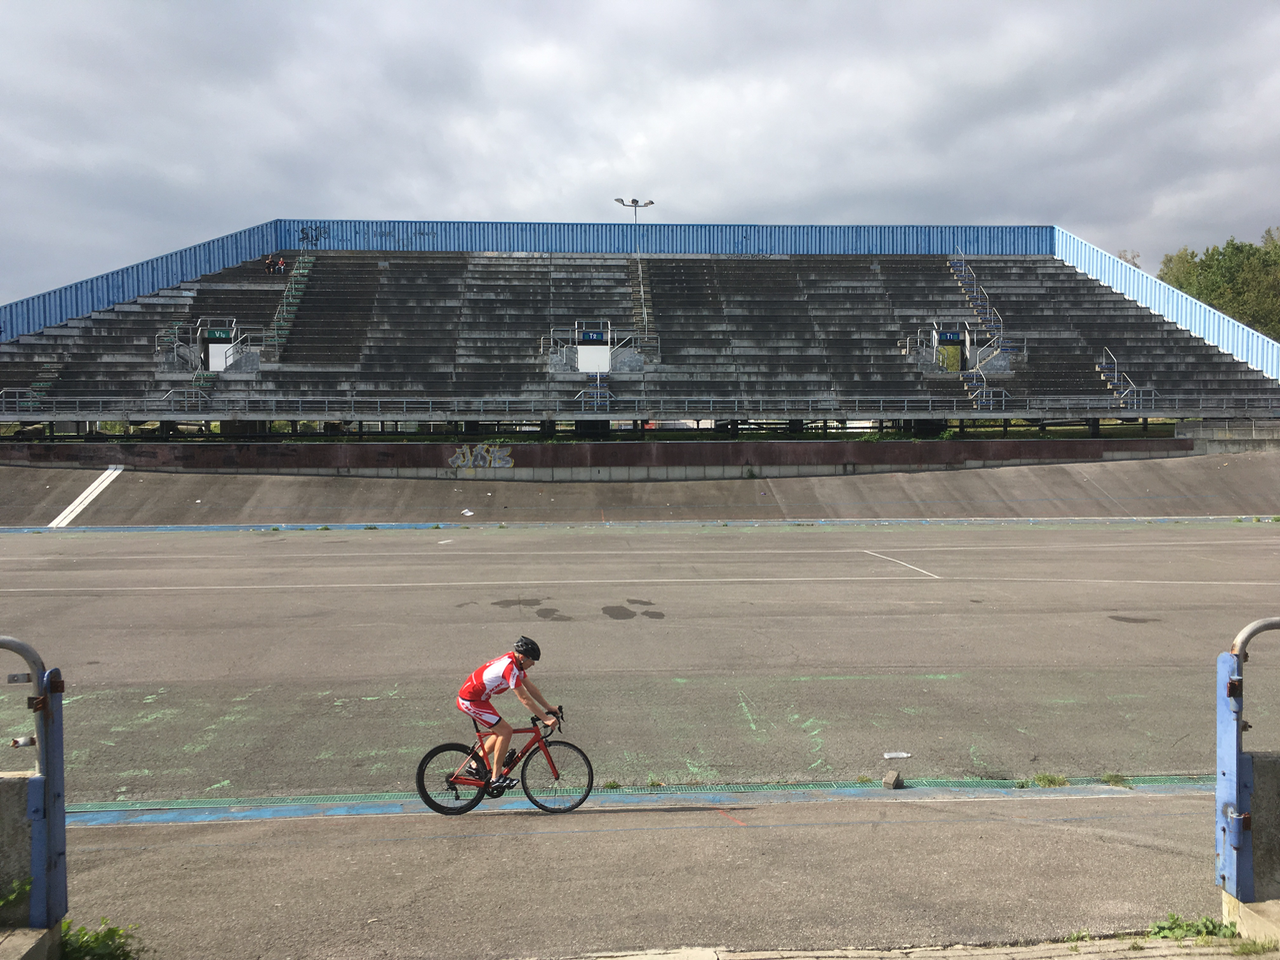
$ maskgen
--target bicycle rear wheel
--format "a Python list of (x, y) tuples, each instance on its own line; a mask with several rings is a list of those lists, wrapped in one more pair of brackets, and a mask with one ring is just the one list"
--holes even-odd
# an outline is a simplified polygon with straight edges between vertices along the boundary
[(568, 742), (556, 740), (544, 743), (544, 748), (552, 754), (550, 763), (542, 749), (535, 750), (526, 759), (522, 767), (521, 782), (525, 794), (534, 805), (547, 812), (569, 812), (584, 802), (593, 787), (593, 770), (589, 760), (583, 751)]
[(447, 815), (457, 815), (467, 812), (479, 804), (484, 796), (484, 787), (471, 784), (456, 783), (455, 778), (459, 776), (472, 754), (472, 748), (456, 743), (447, 743), (434, 748), (423, 757), (417, 769), (416, 782), (418, 793), (427, 806), (439, 813)]

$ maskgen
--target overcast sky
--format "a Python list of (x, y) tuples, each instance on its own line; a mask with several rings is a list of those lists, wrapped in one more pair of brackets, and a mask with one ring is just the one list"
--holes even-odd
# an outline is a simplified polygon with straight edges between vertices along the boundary
[(1236, 237), (1255, 242), (1280, 216), (1280, 4), (1265, 2), (859, 2), (645, 0), (641, 2), (290, 2), (9, 2), (0, 9), (0, 304), (275, 218), (611, 221), (630, 217), (612, 198), (654, 199), (651, 223), (1057, 224), (1112, 252), (1137, 249), (1148, 271), (1184, 243), (1198, 249)]

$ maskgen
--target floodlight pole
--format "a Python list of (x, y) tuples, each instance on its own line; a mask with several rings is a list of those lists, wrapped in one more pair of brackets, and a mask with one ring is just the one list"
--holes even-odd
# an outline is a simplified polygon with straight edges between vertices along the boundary
[(633, 230), (634, 248), (637, 265), (642, 311), (642, 323), (645, 335), (649, 335), (649, 326), (645, 299), (642, 262), (639, 255), (638, 212), (639, 208), (653, 206), (655, 201), (649, 200), (642, 203), (636, 199), (632, 199), (628, 202), (622, 198), (614, 198), (618, 203), (633, 210)]

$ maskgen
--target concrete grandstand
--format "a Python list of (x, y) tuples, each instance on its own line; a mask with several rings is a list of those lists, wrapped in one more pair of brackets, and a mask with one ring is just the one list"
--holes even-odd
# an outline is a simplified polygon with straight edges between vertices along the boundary
[(393, 231), (348, 222), (276, 222), (0, 309), (0, 421), (40, 424), (110, 421), (223, 423), (223, 434), (262, 432), (270, 420), (434, 424), (598, 425), (679, 420), (789, 424), (856, 420), (909, 421), (1280, 418), (1280, 346), (1166, 287), (1056, 228), (777, 228), (460, 224), (397, 224)]

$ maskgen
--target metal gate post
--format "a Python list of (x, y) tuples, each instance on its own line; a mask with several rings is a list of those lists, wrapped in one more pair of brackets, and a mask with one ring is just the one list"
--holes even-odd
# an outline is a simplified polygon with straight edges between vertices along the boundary
[(1243, 665), (1247, 660), (1247, 645), (1254, 636), (1265, 631), (1280, 629), (1280, 617), (1254, 621), (1239, 632), (1229, 649), (1217, 658), (1216, 717), (1216, 822), (1215, 841), (1217, 885), (1238, 902), (1253, 903), (1255, 894), (1250, 804), (1254, 782), (1252, 756), (1242, 750), (1242, 734), (1251, 727), (1243, 718)]
[(34, 694), (27, 702), (36, 716), (36, 744), (38, 751), (38, 775), (28, 778), (27, 815), (31, 823), (31, 886), (29, 920), (31, 927), (49, 929), (59, 925), (67, 909), (64, 758), (62, 720), (63, 680), (57, 667), (46, 671), (42, 658), (32, 647), (11, 637), (0, 636), (0, 649), (9, 650), (23, 657), (30, 673), (9, 675), (10, 682), (31, 682)]
[(1242, 751), (1243, 679), (1240, 674), (1240, 656), (1225, 651), (1217, 659), (1217, 737), (1216, 828), (1215, 837), (1217, 885), (1240, 902), (1253, 902), (1252, 842), (1249, 819), (1249, 803), (1253, 786), (1252, 757)]
[(50, 668), (44, 677), (47, 705), (40, 713), (45, 741), (45, 780), (47, 848), (45, 852), (46, 892), (46, 927), (56, 926), (66, 914), (68, 902), (66, 852), (65, 780), (63, 734), (63, 695), (64, 685), (59, 668)]

